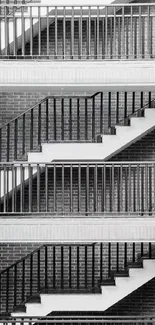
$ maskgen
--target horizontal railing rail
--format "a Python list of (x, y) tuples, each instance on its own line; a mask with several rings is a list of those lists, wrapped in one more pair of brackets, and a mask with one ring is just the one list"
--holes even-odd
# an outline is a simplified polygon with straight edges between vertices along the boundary
[(10, 121), (4, 124), (0, 129), (0, 161), (13, 161), (25, 159), (27, 158), (27, 153), (31, 151), (40, 151), (40, 147), (42, 143), (51, 142), (101, 142), (102, 140), (101, 135), (109, 133), (115, 133), (114, 128), (116, 124), (123, 123), (125, 126), (128, 122), (130, 117), (135, 114), (145, 114), (145, 107), (154, 108), (155, 104), (154, 103), (153, 94), (150, 92), (146, 93), (142, 92), (126, 92), (122, 93), (118, 92), (105, 92), (107, 93), (98, 92), (91, 96), (47, 96), (34, 105), (29, 108)]
[(0, 181), (1, 185), (0, 192), (0, 215), (43, 215), (58, 216), (63, 215), (68, 216), (96, 216), (100, 217), (105, 216), (122, 215), (135, 216), (154, 216), (155, 210), (155, 162), (90, 162), (67, 162), (46, 163), (34, 163), (30, 164), (26, 163), (0, 163)]
[[(82, 4), (77, 6), (54, 6), (33, 4), (19, 5), (8, 5), (0, 4), (1, 11), (0, 18), (1, 29), (0, 54), (0, 59), (15, 58), (46, 58), (54, 60), (58, 59), (62, 60), (67, 59), (71, 60), (88, 59), (102, 60), (109, 59), (129, 59), (133, 60), (142, 59), (154, 59), (155, 53), (154, 54), (153, 28), (155, 17), (155, 3), (147, 3), (137, 4), (138, 3), (121, 4), (123, 3), (100, 6), (83, 6)], [(8, 12), (8, 8), (13, 8), (12, 13)]]
[[(0, 314), (8, 315), (17, 308), (23, 306), (27, 302), (34, 298), (39, 302), (39, 294), (42, 293), (94, 293), (101, 294), (101, 285), (108, 280), (114, 281), (114, 274), (118, 273), (123, 274), (128, 272), (128, 266), (136, 262), (136, 265), (142, 266), (142, 258), (151, 259), (155, 256), (155, 243), (134, 243), (117, 243), (97, 243), (73, 244), (69, 243), (63, 244), (45, 244), (37, 248), (32, 252), (27, 255), (0, 272)], [(112, 253), (114, 250), (116, 253), (114, 258)], [(76, 315), (72, 315), (72, 319), (76, 319)], [(61, 319), (60, 315), (53, 316)], [(79, 318), (83, 318), (81, 314)], [(89, 315), (90, 320), (92, 315)], [(1, 316), (0, 323), (1, 325)]]

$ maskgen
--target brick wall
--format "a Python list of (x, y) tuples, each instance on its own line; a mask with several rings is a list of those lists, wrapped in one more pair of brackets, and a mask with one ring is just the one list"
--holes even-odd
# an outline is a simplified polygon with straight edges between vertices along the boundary
[[(85, 266), (85, 246), (79, 246), (79, 272), (78, 274), (77, 255), (77, 247), (73, 243), (71, 251), (71, 289), (77, 289), (77, 283), (79, 283), (79, 289), (85, 289), (86, 282), (84, 281), (87, 273), (87, 289), (98, 286), (98, 282), (101, 278), (101, 267), (100, 263), (101, 251), (101, 244), (95, 244), (94, 249), (94, 266), (93, 263), (92, 256), (93, 251), (92, 246), (87, 246), (87, 272)], [(1, 264), (1, 270), (2, 270), (30, 252), (39, 247), (40, 243), (32, 244), (23, 244), (14, 243), (10, 244), (0, 244)], [(61, 289), (62, 283), (62, 259), (61, 246), (58, 245), (55, 249), (55, 281), (53, 277), (53, 247), (48, 245), (48, 265), (47, 269), (48, 281), (48, 288), (52, 289), (55, 283), (55, 289)], [(69, 247), (64, 244), (63, 255), (63, 289), (69, 289)], [(109, 244), (104, 242), (102, 245), (102, 280), (108, 278), (109, 274), (108, 252)], [(24, 287), (25, 289), (24, 296), (28, 298), (30, 294), (30, 258), (27, 258), (25, 262), (25, 283)], [(38, 256), (36, 251), (33, 257), (33, 294), (37, 293), (38, 275)], [(9, 272), (9, 297), (8, 302), (9, 310), (12, 310), (14, 283), (14, 268), (11, 268)], [(40, 251), (40, 282), (41, 288), (44, 288), (45, 274), (45, 252), (43, 247)], [(22, 268), (23, 264), (19, 263), (17, 267), (17, 277), (18, 281), (17, 290), (17, 306), (20, 302), (22, 289)], [(1, 296), (2, 298), (1, 311), (5, 311), (6, 301), (6, 273), (4, 273), (1, 278)], [(116, 243), (111, 243), (111, 275), (117, 268), (116, 255)], [(119, 271), (124, 270), (124, 250), (125, 248), (124, 243), (119, 243)], [(133, 250), (134, 248), (132, 243), (127, 243), (127, 262), (130, 263), (133, 261)], [(141, 243), (135, 243), (135, 253), (134, 255), (136, 261), (141, 255)], [(148, 254), (148, 243), (145, 243), (143, 247), (144, 254)], [(152, 249), (154, 247), (152, 243)]]

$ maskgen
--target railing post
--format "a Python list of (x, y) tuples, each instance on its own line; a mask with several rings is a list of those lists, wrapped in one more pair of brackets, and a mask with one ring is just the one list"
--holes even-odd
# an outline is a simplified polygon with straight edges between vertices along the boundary
[(38, 145), (42, 144), (41, 143), (41, 104), (39, 104), (38, 111)]

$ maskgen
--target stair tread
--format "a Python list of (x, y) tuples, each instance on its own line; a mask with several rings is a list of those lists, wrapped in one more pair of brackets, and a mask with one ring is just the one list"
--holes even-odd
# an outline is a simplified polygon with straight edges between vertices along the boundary
[(24, 305), (20, 305), (15, 307), (14, 306), (13, 313), (22, 313), (20, 312), (25, 313), (26, 313), (26, 306)]
[(101, 291), (100, 287), (93, 287), (95, 288), (86, 289), (82, 288), (84, 289), (77, 289), (79, 290), (75, 289), (53, 289), (43, 290), (42, 289), (41, 294), (85, 294), (100, 293)]

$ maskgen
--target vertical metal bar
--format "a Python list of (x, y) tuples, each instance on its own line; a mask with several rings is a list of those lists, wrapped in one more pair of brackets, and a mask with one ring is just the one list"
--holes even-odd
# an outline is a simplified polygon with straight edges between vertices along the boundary
[(14, 267), (14, 306), (16, 306), (17, 296), (17, 264), (15, 264)]
[(149, 212), (148, 205), (148, 193), (150, 197), (150, 195), (148, 185), (148, 165), (146, 162), (145, 167), (145, 189), (144, 194), (145, 192), (144, 196), (145, 202), (145, 209), (147, 213)]
[(91, 53), (91, 7), (89, 6), (88, 21), (88, 41), (87, 39), (88, 45), (88, 50), (87, 59), (90, 59)]
[(57, 34), (58, 31), (57, 26), (57, 7), (55, 7), (55, 59), (57, 59), (58, 50), (57, 37), (58, 37)]
[(150, 109), (152, 105), (151, 104), (151, 92), (149, 92), (149, 107)]
[(149, 168), (149, 182), (148, 180), (149, 186), (149, 207), (148, 208), (149, 212), (153, 213), (152, 212), (152, 207), (153, 209), (152, 204), (152, 195), (153, 191), (152, 182), (152, 176), (153, 168), (152, 164)]
[(33, 292), (33, 252), (30, 256), (30, 296), (32, 296)]
[(63, 12), (63, 57), (65, 60), (66, 50), (66, 9), (64, 5)]
[(23, 115), (23, 122), (22, 135), (22, 153), (24, 156), (25, 152), (25, 112)]
[(49, 104), (49, 100), (47, 97), (46, 102), (46, 142), (48, 142), (49, 138), (49, 109), (48, 102)]
[(117, 246), (116, 259), (116, 267), (118, 273), (119, 271), (119, 244), (117, 241)]
[(120, 170), (120, 209), (122, 213), (123, 211), (123, 167), (121, 163)]
[(65, 204), (64, 191), (65, 179), (64, 181), (65, 175), (64, 166), (62, 163), (62, 212), (64, 213), (65, 208)]
[(103, 176), (104, 178), (103, 183), (103, 187), (104, 193), (103, 200), (104, 212), (106, 212), (106, 164), (104, 164), (103, 169), (104, 169), (103, 172)]
[(71, 59), (75, 58), (74, 57), (74, 8), (72, 5), (72, 10), (71, 25)]
[(26, 55), (25, 54), (25, 24), (24, 11), (24, 7), (21, 7), (21, 17), (22, 31), (22, 56)]
[(70, 167), (70, 212), (73, 212), (73, 169), (71, 164)]
[(37, 212), (40, 212), (40, 167), (38, 163), (37, 166)]
[(7, 56), (9, 53), (8, 49), (9, 37), (8, 21), (7, 14), (7, 8), (5, 5), (4, 9), (4, 13), (5, 17), (4, 16), (5, 30), (5, 55)]
[(144, 253), (143, 248), (143, 241), (141, 244), (141, 256), (142, 258)]
[(33, 24), (32, 11), (32, 7), (30, 7), (30, 54), (32, 57), (33, 53)]
[(33, 211), (32, 210), (32, 168), (30, 164), (28, 166), (29, 182), (29, 212)]
[(141, 102), (140, 105), (141, 103), (141, 108), (143, 108), (143, 92), (141, 92)]
[(142, 28), (141, 13), (141, 6), (139, 6), (139, 58), (142, 58)]
[(23, 205), (24, 205), (23, 194), (24, 189), (23, 188), (23, 183), (24, 179), (23, 174), (23, 168), (24, 168), (22, 164), (20, 166), (20, 212), (24, 212)]
[(102, 272), (103, 274), (103, 243), (100, 243), (100, 279), (101, 283), (103, 279)]
[(137, 17), (133, 17), (135, 18), (134, 21), (134, 57), (136, 60), (137, 56)]
[(86, 170), (86, 211), (88, 215), (89, 212), (89, 165), (87, 165)]
[(0, 163), (2, 160), (2, 129), (0, 127)]
[(25, 258), (22, 262), (22, 302), (24, 302), (25, 298)]
[(79, 261), (80, 263), (79, 259), (80, 255), (79, 257), (80, 253), (79, 255), (80, 251), (79, 253), (79, 246), (77, 246), (77, 289), (79, 289), (79, 263), (80, 265)]
[(111, 243), (108, 243), (108, 275), (110, 278), (111, 274)]
[(12, 166), (12, 212), (15, 212), (15, 172), (14, 163)]
[(62, 98), (61, 101), (61, 139), (63, 142), (64, 138), (64, 98)]
[(95, 97), (93, 97), (92, 100), (92, 141), (95, 142)]
[(144, 168), (145, 167), (141, 166), (141, 211), (143, 214), (144, 210)]
[(115, 189), (114, 182), (115, 170), (115, 166), (116, 165), (112, 164), (112, 173), (111, 178), (112, 176), (111, 182), (112, 186), (111, 189), (112, 187), (111, 194), (111, 204), (112, 202), (111, 207), (111, 211), (114, 212), (115, 208), (115, 204), (114, 206), (115, 200)]
[(134, 54), (133, 49), (133, 8), (131, 4), (130, 10), (131, 10), (130, 14), (131, 18), (131, 26), (130, 41), (130, 48), (131, 58), (133, 58), (133, 52)]
[(48, 167), (49, 166), (45, 165), (45, 209), (47, 213), (48, 211), (48, 186), (49, 182), (48, 175)]
[(128, 208), (128, 212), (131, 212), (132, 208), (131, 207), (132, 202), (131, 199), (131, 192), (132, 194), (131, 187), (131, 165), (130, 163), (128, 168), (129, 174), (129, 181), (128, 185), (129, 183), (128, 188), (128, 198), (129, 196), (128, 203), (129, 201)]
[(100, 133), (102, 136), (103, 130), (103, 92), (101, 92), (101, 96), (100, 103), (101, 103), (100, 110)]
[(102, 59), (106, 58), (105, 57), (105, 19), (103, 16), (102, 21)]
[(53, 246), (53, 288), (55, 288), (55, 287), (56, 282), (55, 284), (56, 277), (56, 248), (57, 247)]
[(11, 123), (7, 124), (7, 162), (9, 162), (10, 158), (10, 124)]
[(100, 49), (99, 44), (100, 46), (99, 41), (100, 41), (99, 38), (99, 6), (97, 6), (97, 58), (99, 58), (100, 51), (99, 51)]
[(125, 106), (124, 113), (124, 119), (128, 118), (127, 117), (127, 92), (125, 92), (124, 95), (124, 108)]
[(31, 114), (30, 129), (30, 150), (33, 150), (33, 107), (31, 110)]
[(127, 16), (126, 21), (126, 57), (128, 60), (129, 56), (128, 42), (129, 25), (129, 21)]
[(151, 55), (151, 42), (152, 40), (150, 38), (150, 7), (148, 4), (147, 11), (147, 50), (148, 56), (150, 59)]
[(78, 97), (77, 102), (77, 139), (79, 142), (80, 138), (80, 100)]
[(108, 7), (106, 5), (105, 8), (105, 52), (104, 50), (105, 54), (105, 59), (109, 58), (108, 57), (108, 18), (107, 11)]
[(126, 57), (125, 56), (125, 31), (124, 16), (124, 6), (122, 6), (122, 40), (121, 44), (122, 52), (122, 58)]
[(44, 248), (45, 250), (45, 290), (47, 290), (48, 286), (48, 247), (46, 244)]
[(37, 265), (38, 263), (37, 268), (37, 272), (38, 270), (37, 274), (38, 286), (37, 284), (38, 288), (38, 292), (40, 292), (40, 248), (37, 253)]
[(69, 287), (71, 290), (72, 284), (72, 247), (70, 244), (69, 249)]
[(132, 254), (133, 252), (132, 256), (133, 254), (132, 258), (132, 261), (134, 264), (135, 260), (135, 242), (133, 243), (133, 247)]
[(4, 192), (3, 207), (3, 211), (5, 214), (6, 210), (6, 188), (7, 174), (6, 165), (4, 165)]
[(87, 98), (85, 98), (85, 139), (87, 142), (88, 138), (88, 113), (87, 102)]
[(114, 9), (114, 29), (113, 33), (114, 35), (113, 48), (113, 52), (112, 57), (115, 58), (116, 58), (116, 8), (115, 5), (113, 11)]
[(56, 121), (56, 98), (53, 99), (54, 113), (54, 141), (58, 140), (57, 139), (57, 134)]
[(137, 164), (137, 211), (139, 214), (140, 210), (140, 187), (139, 189), (140, 185), (139, 170), (139, 164)]
[(136, 112), (135, 111), (135, 92), (133, 92), (132, 95), (132, 113)]
[(63, 289), (64, 285), (64, 278), (63, 280), (64, 276), (64, 248), (65, 247), (61, 246), (61, 289)]
[[(16, 22), (15, 11), (15, 7), (13, 7), (13, 55), (15, 56), (17, 52), (16, 45)], [(1, 46), (1, 42), (0, 40), (0, 44)]]
[(69, 140), (72, 140), (72, 98), (70, 98), (69, 101)]
[(87, 272), (87, 245), (84, 246), (85, 250), (85, 288), (87, 288), (87, 275), (88, 277)]
[(6, 274), (6, 312), (8, 312), (9, 304), (9, 281), (10, 283), (9, 269), (7, 269)]
[(126, 269), (127, 265), (127, 244), (125, 241), (124, 246), (124, 266)]
[(153, 258), (152, 257), (152, 245), (149, 241), (149, 259)]
[(117, 93), (116, 97), (117, 95), (116, 104), (116, 124), (120, 123), (119, 122), (119, 92), (117, 92)]
[(93, 243), (92, 248), (92, 288), (94, 288), (95, 273), (95, 246)]
[(42, 144), (41, 143), (41, 104), (39, 104), (38, 109), (38, 145)]
[(97, 197), (98, 199), (98, 194), (97, 190), (98, 186), (98, 179), (97, 181), (98, 175), (98, 169), (97, 164), (95, 164), (94, 171), (94, 212), (97, 212), (98, 208), (98, 201)]
[(83, 42), (82, 37), (82, 6), (80, 7), (80, 11), (79, 26), (79, 59), (82, 59), (82, 40)]
[(81, 212), (81, 166), (79, 163), (78, 168), (78, 212)]
[(109, 92), (108, 97), (108, 128), (111, 128), (111, 92)]
[(56, 191), (57, 187), (56, 176), (56, 167), (54, 164), (53, 171), (54, 180), (53, 184), (54, 190), (53, 188), (54, 192), (54, 212), (58, 211), (57, 210), (57, 204), (56, 199), (57, 201)]
[(47, 56), (49, 56), (49, 30), (50, 26), (49, 21), (49, 7), (48, 6), (46, 7), (47, 13), (47, 21), (46, 19), (47, 27), (47, 36), (46, 34), (47, 40)]
[(16, 118), (14, 122), (14, 160), (18, 159), (17, 158), (17, 141), (18, 137), (17, 139), (18, 129), (18, 119)]

